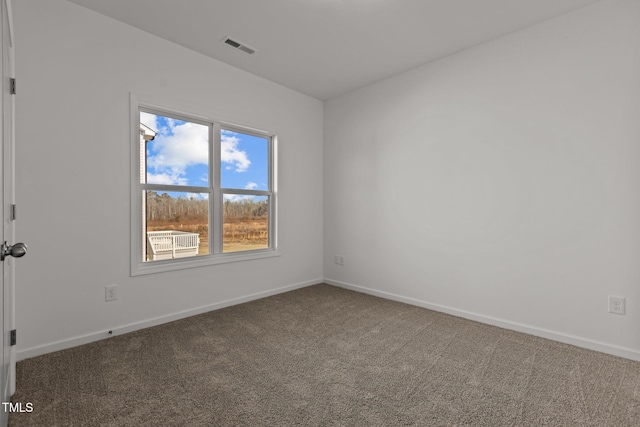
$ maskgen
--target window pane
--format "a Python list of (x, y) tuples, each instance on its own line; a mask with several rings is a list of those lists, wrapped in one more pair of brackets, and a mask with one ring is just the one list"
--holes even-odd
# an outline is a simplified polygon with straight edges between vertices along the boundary
[(141, 182), (152, 184), (196, 186), (205, 187), (209, 186), (209, 126), (141, 111), (140, 115), (141, 173)]
[(262, 249), (269, 248), (269, 200), (268, 196), (255, 196), (231, 194), (224, 194), (223, 213), (223, 253)]
[(221, 187), (232, 189), (265, 190), (269, 190), (269, 142), (268, 138), (222, 129), (221, 134)]
[(142, 194), (144, 198), (145, 240), (144, 247), (146, 261), (180, 258), (209, 254), (208, 240), (209, 228), (208, 222), (209, 212), (208, 193), (159, 192), (155, 191), (146, 191)]

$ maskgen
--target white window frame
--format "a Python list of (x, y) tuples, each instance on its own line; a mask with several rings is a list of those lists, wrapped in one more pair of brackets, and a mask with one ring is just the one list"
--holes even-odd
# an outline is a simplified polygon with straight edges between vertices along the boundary
[[(280, 255), (277, 249), (277, 221), (276, 160), (277, 136), (273, 133), (237, 124), (232, 124), (201, 115), (180, 111), (153, 103), (141, 101), (131, 93), (131, 115), (130, 119), (131, 135), (131, 234), (131, 275), (135, 276), (226, 263), (274, 257)], [(140, 110), (155, 114), (173, 117), (187, 121), (209, 126), (209, 187), (178, 186), (141, 183), (140, 124)], [(145, 190), (209, 193), (209, 254), (168, 260), (144, 261), (143, 257), (145, 240), (143, 201), (142, 195)], [(221, 129), (267, 138), (269, 142), (269, 188), (265, 190), (252, 190), (220, 188)], [(226, 253), (222, 253), (223, 208), (224, 194), (232, 194), (269, 196), (268, 248)]]

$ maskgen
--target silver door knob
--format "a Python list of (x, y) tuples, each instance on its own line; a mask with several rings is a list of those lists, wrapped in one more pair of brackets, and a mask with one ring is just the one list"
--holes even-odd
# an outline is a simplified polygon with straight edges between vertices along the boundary
[(5, 241), (1, 248), (0, 255), (2, 262), (6, 256), (12, 256), (18, 258), (23, 256), (27, 253), (27, 248), (26, 244), (22, 243), (17, 243), (13, 245), (8, 245), (6, 241)]

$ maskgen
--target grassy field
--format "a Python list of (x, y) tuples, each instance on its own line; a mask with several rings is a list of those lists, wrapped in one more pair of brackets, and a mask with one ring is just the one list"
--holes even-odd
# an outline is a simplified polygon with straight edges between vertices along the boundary
[[(268, 246), (268, 218), (266, 215), (261, 217), (241, 218), (225, 218), (223, 225), (223, 253), (234, 252), (267, 248)], [(152, 231), (169, 230), (198, 233), (200, 237), (199, 255), (205, 255), (209, 253), (208, 240), (208, 228), (206, 216), (197, 216), (172, 221), (160, 220), (147, 222), (147, 231)]]
[(258, 249), (263, 249), (268, 247), (268, 216), (261, 216), (263, 217), (225, 219), (223, 225), (223, 252), (233, 252)]

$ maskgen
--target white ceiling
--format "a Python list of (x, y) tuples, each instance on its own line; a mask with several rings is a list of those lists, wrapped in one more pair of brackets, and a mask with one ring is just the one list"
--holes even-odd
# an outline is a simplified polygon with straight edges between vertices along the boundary
[[(68, 0), (178, 44), (321, 100), (325, 100), (426, 63), (595, 2), (599, 0), (108, 0)], [(250, 56), (219, 42), (226, 35), (247, 44), (258, 51)]]

